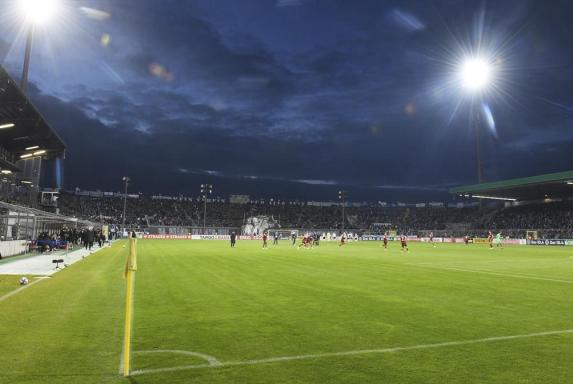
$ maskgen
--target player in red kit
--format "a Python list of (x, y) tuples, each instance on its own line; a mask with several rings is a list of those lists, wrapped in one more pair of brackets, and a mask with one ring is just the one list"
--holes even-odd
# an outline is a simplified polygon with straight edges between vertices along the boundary
[(263, 244), (263, 249), (267, 248), (268, 244), (267, 246), (267, 240), (268, 236), (266, 231), (262, 233), (264, 234), (262, 236)]
[(493, 250), (493, 242), (494, 236), (492, 232), (490, 230), (488, 233), (488, 242), (491, 250), (492, 248)]
[(400, 235), (401, 249), (403, 252), (405, 251), (408, 252), (407, 240), (406, 236), (402, 235), (401, 237)]
[(433, 247), (435, 247), (434, 240), (434, 236), (433, 232), (430, 232), (429, 237), (429, 242), (431, 243)]
[(339, 246), (341, 246), (345, 245), (346, 235), (345, 233), (342, 233), (340, 237), (340, 241)]
[(301, 247), (308, 248), (311, 244), (310, 235), (307, 233), (305, 233), (302, 240), (301, 245), (300, 243), (299, 248)]
[(469, 237), (470, 236), (466, 235), (464, 237), (464, 242), (466, 246), (469, 245)]
[(386, 234), (384, 234), (383, 241), (383, 246), (386, 250), (387, 249), (388, 243), (388, 239)]

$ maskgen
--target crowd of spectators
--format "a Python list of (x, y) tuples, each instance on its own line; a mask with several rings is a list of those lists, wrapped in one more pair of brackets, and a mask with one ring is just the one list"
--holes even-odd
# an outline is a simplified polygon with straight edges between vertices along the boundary
[(537, 230), (541, 232), (544, 238), (573, 238), (573, 201), (566, 201), (564, 202), (558, 202), (539, 204), (534, 204), (511, 207), (496, 211), (489, 215), (485, 215), (475, 224), (485, 228), (502, 229), (519, 229), (523, 232), (529, 230)]
[[(406, 207), (386, 207), (375, 204), (345, 207), (344, 228), (373, 233), (382, 233), (390, 229), (404, 234), (415, 235), (433, 230), (436, 235), (461, 236), (466, 235), (483, 236), (487, 230), (500, 231), (511, 237), (524, 237), (527, 230), (539, 230), (542, 237), (553, 238), (564, 237), (573, 238), (573, 202), (547, 203), (504, 208)], [(343, 227), (341, 206), (336, 204), (319, 206), (302, 203), (259, 201), (236, 205), (218, 198), (208, 202), (206, 223), (208, 227), (240, 228), (249, 217), (268, 216), (277, 227), (284, 228), (339, 230)], [(162, 199), (140, 196), (127, 199), (126, 214), (126, 225), (133, 228), (142, 228), (154, 226), (203, 227), (204, 202), (199, 199)], [(59, 200), (60, 213), (102, 223), (121, 224), (124, 200), (120, 197), (96, 197), (62, 194)]]

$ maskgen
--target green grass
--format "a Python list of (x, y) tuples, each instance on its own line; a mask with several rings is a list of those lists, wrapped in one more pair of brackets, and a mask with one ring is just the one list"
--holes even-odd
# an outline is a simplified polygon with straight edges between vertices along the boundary
[(20, 276), (8, 275), (0, 275), (0, 297), (4, 296), (6, 294), (19, 288), (20, 288), (19, 280)]
[[(485, 245), (444, 245), (411, 244), (411, 252), (402, 255), (395, 243), (386, 252), (376, 243), (351, 243), (342, 248), (326, 243), (312, 250), (295, 250), (285, 243), (262, 251), (259, 242), (241, 241), (234, 250), (225, 242), (161, 240), (139, 240), (139, 267), (135, 284), (133, 370), (146, 370), (206, 363), (199, 357), (169, 353), (140, 353), (136, 351), (181, 350), (209, 354), (224, 363), (290, 356), (411, 346), (573, 329), (573, 247), (514, 247), (490, 251)], [(118, 243), (0, 303), (0, 352), (2, 356), (1, 383), (340, 383), (573, 383), (570, 358), (573, 354), (573, 333), (372, 354), (362, 354), (140, 374), (128, 380), (118, 376), (122, 344), (124, 283), (121, 274), (126, 250)]]

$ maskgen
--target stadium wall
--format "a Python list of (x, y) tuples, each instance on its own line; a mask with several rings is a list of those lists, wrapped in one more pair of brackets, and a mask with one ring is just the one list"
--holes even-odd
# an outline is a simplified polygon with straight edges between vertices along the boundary
[[(158, 234), (142, 234), (141, 237), (145, 239), (182, 240), (211, 240), (230, 241), (230, 235), (180, 235)], [(501, 242), (506, 245), (521, 245), (544, 246), (573, 246), (573, 239), (530, 240), (522, 239), (505, 239)], [(464, 239), (457, 237), (439, 237), (432, 240), (436, 243), (464, 244)], [(382, 241), (383, 236), (375, 235), (366, 235), (359, 238), (360, 241)], [(252, 236), (238, 235), (237, 240), (261, 240), (262, 235)], [(408, 236), (408, 241), (415, 242), (429, 242), (429, 238), (425, 237), (420, 238), (413, 236)], [(472, 238), (469, 243), (480, 244), (484, 244), (488, 243), (488, 238)], [(399, 237), (388, 236), (388, 241), (399, 241)], [(337, 241), (336, 239), (332, 240), (327, 240), (323, 239), (322, 241)]]
[[(158, 239), (201, 240), (223, 240), (230, 241), (230, 235), (168, 235), (144, 234), (143, 239)], [(464, 243), (464, 238), (433, 238), (434, 242), (439, 243)], [(524, 239), (505, 239), (502, 244), (511, 245), (525, 245), (529, 243)], [(361, 241), (382, 241), (383, 236), (363, 236), (358, 239)], [(244, 235), (236, 237), (239, 240), (259, 240), (263, 237), (259, 235), (255, 236)], [(408, 241), (417, 242), (429, 242), (429, 238), (420, 238), (412, 236), (408, 236)], [(540, 245), (566, 245), (566, 240), (561, 240), (562, 243), (557, 243), (560, 241), (551, 241), (551, 244), (537, 244)], [(486, 243), (488, 239), (482, 238), (472, 239), (472, 243)], [(387, 237), (391, 241), (398, 241), (399, 237)], [(573, 240), (571, 240), (569, 245), (573, 245)], [(330, 241), (337, 241), (336, 239)]]
[(0, 259), (7, 257), (14, 256), (25, 253), (28, 249), (28, 245), (27, 241), (17, 240), (12, 241), (0, 241)]

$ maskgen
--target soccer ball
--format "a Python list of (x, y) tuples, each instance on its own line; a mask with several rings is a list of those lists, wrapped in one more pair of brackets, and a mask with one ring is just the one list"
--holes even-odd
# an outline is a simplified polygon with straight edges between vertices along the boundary
[(28, 278), (26, 277), (21, 277), (19, 281), (20, 285), (27, 285), (29, 282)]

